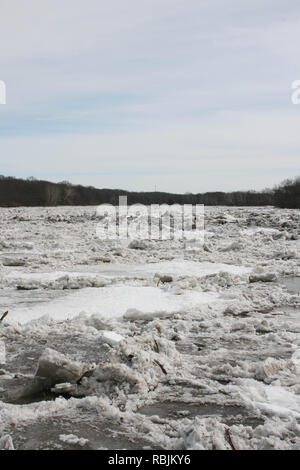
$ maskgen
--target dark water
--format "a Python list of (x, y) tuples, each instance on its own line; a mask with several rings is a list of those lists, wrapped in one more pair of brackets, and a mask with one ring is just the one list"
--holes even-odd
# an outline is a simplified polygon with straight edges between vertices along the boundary
[(50, 392), (51, 384), (48, 378), (36, 377), (17, 377), (13, 379), (4, 379), (0, 377), (0, 400), (7, 403), (22, 405), (20, 404), (27, 404), (56, 398), (57, 396)]
[(223, 418), (223, 421), (229, 424), (241, 424), (253, 427), (255, 427), (263, 423), (263, 420), (255, 416), (251, 416), (246, 408), (236, 405), (222, 405), (211, 403), (202, 404), (181, 402), (159, 402), (139, 408), (138, 412), (147, 416), (152, 416), (156, 415), (161, 418), (178, 419), (186, 418), (191, 419), (197, 416), (204, 417), (212, 417), (217, 416)]
[[(160, 449), (156, 446), (152, 447), (151, 442), (137, 436), (128, 432), (120, 426), (111, 425), (94, 414), (90, 416), (85, 412), (81, 418), (77, 419), (71, 415), (68, 417), (58, 415), (40, 419), (39, 421), (29, 422), (24, 425), (19, 425), (17, 429), (11, 430), (11, 434), (16, 450), (85, 450), (108, 449), (130, 450), (147, 448)], [(90, 441), (82, 447), (78, 444), (71, 444), (60, 440), (60, 434), (72, 434)]]

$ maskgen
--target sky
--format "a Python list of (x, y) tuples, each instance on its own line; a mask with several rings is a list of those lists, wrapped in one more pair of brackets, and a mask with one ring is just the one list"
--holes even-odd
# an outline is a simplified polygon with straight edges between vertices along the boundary
[(194, 192), (247, 190), (271, 187), (285, 179), (299, 175), (300, 126), (300, 105), (292, 104), (292, 82), (300, 79), (300, 0), (92, 0), (0, 0), (0, 79), (6, 83), (6, 105), (0, 104), (0, 174), (21, 177), (34, 177), (57, 182), (67, 180), (75, 184), (143, 191)]

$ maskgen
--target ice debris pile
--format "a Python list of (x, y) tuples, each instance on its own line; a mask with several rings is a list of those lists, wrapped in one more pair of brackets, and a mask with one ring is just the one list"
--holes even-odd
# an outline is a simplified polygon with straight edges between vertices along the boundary
[(64, 207), (60, 208), (1, 209), (3, 224), (0, 243), (0, 281), (2, 309), (10, 312), (0, 324), (0, 449), (229, 449), (298, 449), (300, 444), (300, 281), (300, 216), (299, 211), (264, 208), (206, 208), (205, 245), (185, 249), (185, 240), (145, 241), (100, 241), (96, 235), (97, 218), (93, 208)]

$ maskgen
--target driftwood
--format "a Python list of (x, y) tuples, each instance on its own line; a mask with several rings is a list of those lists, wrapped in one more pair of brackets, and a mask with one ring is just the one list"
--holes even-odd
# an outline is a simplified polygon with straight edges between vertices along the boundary
[(227, 429), (225, 431), (228, 442), (232, 450), (237, 450), (237, 449), (233, 441), (232, 440), (229, 428), (225, 428)]
[(159, 351), (159, 347), (157, 342), (154, 338), (154, 343), (155, 347), (154, 345), (154, 351), (157, 353), (161, 352)]
[(2, 316), (0, 319), (0, 321), (1, 323), (8, 314), (8, 311), (6, 311)]
[(158, 361), (155, 359), (154, 358), (154, 363), (158, 365), (161, 369), (164, 374), (167, 375), (167, 371), (166, 370), (162, 365), (163, 364), (158, 363), (160, 362)]

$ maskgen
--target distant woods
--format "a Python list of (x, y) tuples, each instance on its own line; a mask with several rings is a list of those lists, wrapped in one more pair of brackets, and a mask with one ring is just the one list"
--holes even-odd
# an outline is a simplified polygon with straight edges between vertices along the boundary
[(266, 190), (261, 192), (251, 191), (239, 191), (227, 193), (223, 192), (211, 192), (195, 194), (188, 193), (184, 194), (174, 194), (162, 192), (130, 192), (121, 190), (105, 189), (98, 189), (91, 186), (87, 187), (72, 184), (66, 181), (55, 183), (39, 180), (32, 177), (26, 179), (20, 179), (12, 177), (0, 176), (0, 206), (5, 207), (32, 206), (82, 205), (96, 205), (106, 203), (118, 206), (120, 196), (125, 194), (128, 198), (128, 204), (134, 204), (138, 203), (146, 205), (151, 204), (203, 204), (209, 206), (219, 205), (232, 206), (256, 206), (275, 205), (279, 207), (294, 208), (300, 208), (300, 178), (286, 182), (272, 190)]
[(274, 195), (275, 199), (274, 204), (275, 205), (282, 208), (292, 208), (290, 209), (300, 208), (300, 177), (293, 180), (285, 180), (282, 184), (275, 188)]
[(69, 205), (96, 205), (102, 203), (118, 204), (118, 196), (124, 194), (124, 191), (105, 189), (100, 190), (92, 187), (85, 187), (78, 185), (73, 185), (66, 181), (55, 183), (36, 179), (32, 177), (25, 180), (17, 178), (0, 176), (0, 206), (5, 207), (32, 206), (46, 206)]

